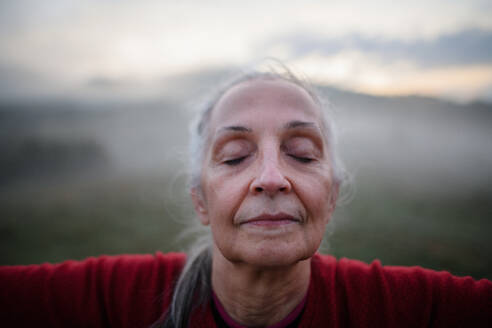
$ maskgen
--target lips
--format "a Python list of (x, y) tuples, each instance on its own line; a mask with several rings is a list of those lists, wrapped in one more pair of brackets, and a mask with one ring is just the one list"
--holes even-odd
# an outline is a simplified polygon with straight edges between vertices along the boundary
[(291, 215), (285, 213), (267, 214), (266, 213), (246, 220), (240, 223), (242, 224), (265, 225), (277, 225), (288, 224), (298, 222), (300, 222), (300, 220)]

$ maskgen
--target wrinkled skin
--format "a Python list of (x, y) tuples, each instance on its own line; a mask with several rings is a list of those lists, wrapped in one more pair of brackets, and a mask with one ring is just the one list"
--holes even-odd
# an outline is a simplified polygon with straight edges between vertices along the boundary
[(262, 267), (290, 265), (311, 257), (319, 247), (327, 224), (333, 211), (339, 187), (333, 182), (331, 163), (322, 124), (320, 109), (305, 90), (290, 82), (279, 80), (252, 80), (234, 86), (223, 95), (212, 112), (209, 126), (207, 148), (204, 158), (200, 190), (192, 190), (192, 198), (197, 212), (202, 223), (211, 226), (215, 246), (214, 251), (220, 251), (220, 257), (235, 263), (241, 263)]

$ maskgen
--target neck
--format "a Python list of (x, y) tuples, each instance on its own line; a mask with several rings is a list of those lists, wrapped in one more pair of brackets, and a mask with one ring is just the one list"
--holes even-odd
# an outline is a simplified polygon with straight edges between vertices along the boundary
[(300, 261), (289, 266), (263, 268), (253, 267), (244, 263), (234, 263), (227, 260), (218, 250), (214, 249), (212, 269), (212, 287), (219, 300), (230, 317), (240, 324), (246, 326), (263, 327), (272, 325), (284, 319), (302, 300), (308, 290), (310, 278), (310, 259)]

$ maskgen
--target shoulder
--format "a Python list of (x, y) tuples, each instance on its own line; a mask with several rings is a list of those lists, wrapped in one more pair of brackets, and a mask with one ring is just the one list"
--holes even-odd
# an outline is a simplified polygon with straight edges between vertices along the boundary
[(149, 271), (165, 271), (171, 274), (181, 270), (186, 260), (185, 254), (181, 253), (171, 253), (165, 254), (158, 252), (154, 254), (136, 255), (130, 254), (113, 256), (109, 255), (104, 255), (96, 257), (90, 257), (79, 261), (73, 260), (69, 260), (59, 263), (46, 263), (31, 265), (0, 266), (0, 276), (6, 276), (14, 274), (55, 274), (59, 275), (70, 274), (75, 274), (79, 272), (84, 272), (88, 273), (93, 272), (99, 275), (113, 274), (116, 269), (118, 274), (125, 274)]
[(46, 326), (89, 326), (93, 327), (106, 326), (108, 321), (115, 326), (125, 327), (145, 323), (149, 325), (156, 320), (169, 304), (171, 290), (184, 265), (186, 259), (184, 254), (176, 253), (163, 254), (157, 253), (153, 255), (127, 255), (91, 257), (81, 261), (67, 261), (55, 264), (46, 263), (38, 265), (14, 266), (0, 267), (0, 304), (4, 310), (0, 315), (0, 322), (16, 322), (26, 326), (37, 323), (31, 320), (44, 321)]
[(491, 292), (492, 286), (492, 282), (486, 279), (476, 280), (469, 276), (463, 277), (455, 276), (446, 271), (437, 271), (416, 266), (383, 266), (378, 259), (369, 264), (361, 261), (346, 258), (338, 259), (329, 255), (316, 254), (312, 259), (313, 274), (325, 278), (335, 278), (340, 282), (350, 282), (351, 285), (368, 285), (365, 287), (376, 286), (377, 288), (386, 287), (393, 287), (397, 289), (401, 288), (413, 291), (415, 287), (424, 288), (430, 288), (436, 290), (445, 290), (449, 292), (454, 288), (468, 289), (471, 288), (484, 288), (487, 292)]
[(165, 254), (158, 252), (154, 254), (129, 254), (113, 256), (104, 255), (102, 256), (89, 258), (82, 261), (68, 261), (60, 264), (63, 266), (99, 267), (103, 272), (115, 268), (122, 271), (122, 273), (137, 273), (143, 271), (163, 271), (171, 273), (181, 270), (186, 260), (186, 255), (182, 253), (167, 253)]
[(36, 265), (29, 265), (7, 266), (0, 267), (0, 285), (3, 290), (0, 296), (8, 298), (14, 294), (20, 296), (24, 294), (28, 295), (33, 293), (41, 295), (47, 293), (59, 295), (63, 298), (67, 295), (89, 292), (95, 295), (108, 294), (118, 294), (130, 288), (146, 289), (158, 287), (162, 290), (170, 286), (179, 275), (186, 260), (184, 254), (176, 253), (163, 254), (157, 253), (153, 255), (126, 255), (90, 257), (80, 261), (70, 260), (55, 264), (47, 263)]
[(377, 260), (369, 264), (360, 261), (343, 258), (339, 260), (331, 256), (316, 254), (312, 260), (313, 281), (316, 285), (316, 290), (328, 293), (338, 301), (338, 305), (351, 310), (360, 309), (366, 310), (358, 316), (371, 316), (371, 313), (380, 313), (384, 318), (384, 322), (392, 321), (397, 322), (403, 320), (410, 323), (421, 322), (433, 322), (439, 326), (444, 326), (448, 324), (455, 327), (457, 322), (465, 324), (467, 320), (480, 323), (484, 320), (490, 320), (490, 315), (486, 314), (492, 306), (492, 282), (485, 279), (476, 281), (471, 277), (457, 277), (445, 271), (435, 271), (416, 266), (411, 267), (395, 266), (384, 266)]
[(417, 266), (383, 266), (379, 260), (375, 260), (371, 263), (367, 263), (357, 260), (344, 258), (338, 259), (330, 255), (315, 254), (312, 259), (312, 268), (319, 274), (324, 275), (330, 273), (344, 276), (351, 279), (362, 279), (381, 276), (394, 281), (395, 283), (402, 282), (408, 279), (420, 281), (436, 282), (445, 284), (451, 281), (459, 281), (464, 283), (477, 282), (486, 285), (492, 283), (488, 280), (482, 279), (478, 281), (469, 276), (461, 277), (455, 276), (446, 271), (437, 271)]
[(62, 291), (64, 286), (73, 288), (73, 286), (115, 286), (130, 283), (144, 286), (153, 282), (162, 282), (166, 284), (174, 280), (180, 273), (186, 260), (185, 254), (179, 253), (162, 254), (158, 252), (153, 255), (149, 254), (143, 255), (127, 255), (90, 257), (80, 261), (70, 260), (55, 264), (49, 263), (34, 265), (0, 266), (0, 281), (5, 285), (22, 287), (31, 284), (36, 289), (55, 286)]

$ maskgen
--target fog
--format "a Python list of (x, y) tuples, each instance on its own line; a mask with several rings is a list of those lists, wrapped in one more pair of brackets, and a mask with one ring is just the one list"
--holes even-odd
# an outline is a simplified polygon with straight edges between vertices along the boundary
[[(0, 103), (0, 262), (4, 264), (35, 263), (85, 257), (90, 255), (183, 250), (183, 240), (179, 238), (184, 223), (194, 218), (186, 190), (188, 125), (197, 107), (223, 78), (225, 71), (208, 71), (176, 77), (175, 82), (163, 81), (161, 95), (149, 97), (130, 97), (115, 86), (99, 89), (95, 97), (26, 99)], [(492, 124), (492, 105), (485, 103), (460, 104), (424, 97), (385, 97), (365, 95), (318, 84), (319, 90), (329, 104), (327, 109), (338, 130), (338, 150), (352, 178), (351, 186), (344, 187), (342, 194), (352, 201), (340, 203), (327, 237), (330, 254), (369, 261), (378, 257), (385, 264), (418, 265), (481, 277), (492, 277), (492, 251), (489, 240), (491, 230)]]
[[(373, 183), (393, 185), (419, 192), (449, 192), (489, 188), (492, 172), (492, 106), (484, 103), (460, 104), (425, 97), (381, 97), (365, 95), (323, 86), (317, 86), (329, 104), (329, 115), (333, 118), (338, 134), (338, 149), (349, 172), (358, 180)], [(181, 90), (180, 94), (163, 91), (163, 96), (149, 99), (118, 99), (116, 94), (110, 102), (107, 98), (92, 101), (71, 99), (52, 101), (48, 100), (2, 104), (2, 162), (13, 161), (8, 157), (30, 142), (63, 143), (69, 152), (71, 145), (90, 143), (99, 150), (93, 153), (86, 150), (86, 160), (94, 164), (93, 168), (81, 167), (75, 162), (65, 164), (74, 166), (69, 179), (75, 179), (78, 173), (93, 169), (95, 174), (149, 175), (178, 169), (186, 173), (188, 133), (189, 122), (201, 99), (205, 98), (205, 91), (213, 90), (202, 85), (212, 85), (220, 72), (215, 75), (208, 72), (176, 79)], [(10, 184), (36, 176), (34, 172), (26, 172), (8, 180)], [(58, 166), (53, 163), (53, 170), (45, 169), (42, 174), (49, 175), (54, 180), (63, 178), (57, 171)], [(34, 161), (29, 167), (35, 171), (36, 161), (28, 156), (22, 160)], [(98, 160), (104, 161), (104, 165), (95, 165)]]

